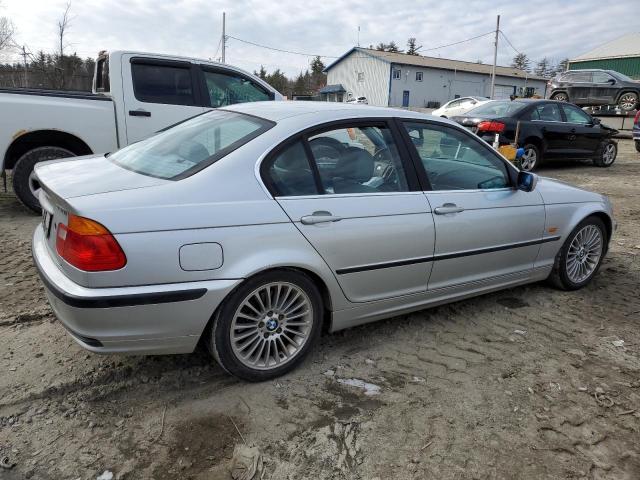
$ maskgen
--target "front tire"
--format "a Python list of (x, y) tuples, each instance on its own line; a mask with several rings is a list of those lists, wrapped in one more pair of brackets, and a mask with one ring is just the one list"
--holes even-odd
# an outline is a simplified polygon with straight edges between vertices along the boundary
[(323, 316), (323, 305), (321, 295), (312, 280), (304, 274), (293, 270), (274, 270), (251, 278), (240, 286), (223, 302), (214, 315), (208, 346), (216, 361), (229, 373), (247, 381), (256, 382), (272, 379), (289, 372), (303, 361), (319, 338)]
[(593, 161), (595, 165), (602, 168), (606, 168), (612, 166), (617, 156), (617, 143), (612, 140), (604, 140), (601, 144), (597, 151)]
[(41, 209), (36, 193), (39, 188), (34, 173), (34, 168), (37, 163), (48, 160), (72, 157), (76, 156), (73, 152), (61, 147), (49, 146), (45, 146), (30, 150), (21, 156), (13, 169), (12, 178), (13, 189), (17, 197), (21, 203), (34, 212), (39, 213)]
[(582, 288), (590, 283), (600, 267), (606, 251), (607, 239), (606, 229), (603, 221), (596, 217), (592, 216), (586, 218), (575, 227), (556, 256), (554, 267), (549, 277), (550, 283), (561, 290), (576, 290)]

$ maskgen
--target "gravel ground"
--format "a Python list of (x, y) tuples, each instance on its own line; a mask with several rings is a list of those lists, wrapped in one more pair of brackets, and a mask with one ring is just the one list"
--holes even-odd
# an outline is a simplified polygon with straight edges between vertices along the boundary
[[(612, 169), (599, 169), (587, 164), (551, 164), (539, 173), (610, 195), (620, 225), (601, 271), (590, 286), (578, 292), (561, 292), (537, 283), (325, 336), (303, 367), (277, 381), (248, 385), (224, 374), (203, 351), (188, 355), (153, 357), (99, 356), (80, 350), (50, 313), (30, 257), (30, 235), (39, 218), (26, 212), (10, 194), (0, 194), (0, 459), (13, 468), (0, 468), (1, 479), (94, 479), (108, 469), (118, 479), (229, 479), (234, 449), (244, 444), (255, 446), (262, 456), (263, 478), (277, 480), (322, 479), (636, 479), (640, 478), (640, 200), (640, 158), (630, 141), (620, 141), (620, 155)], [(380, 391), (368, 391), (349, 379), (357, 379), (378, 386)]]

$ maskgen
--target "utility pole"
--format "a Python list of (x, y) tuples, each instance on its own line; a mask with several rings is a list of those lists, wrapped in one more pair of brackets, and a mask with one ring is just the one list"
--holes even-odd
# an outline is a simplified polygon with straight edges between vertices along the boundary
[(497, 21), (495, 34), (494, 49), (494, 59), (492, 68), (491, 81), (491, 93), (490, 98), (493, 99), (495, 92), (495, 83), (496, 69), (497, 59), (498, 43), (500, 20), (500, 15), (497, 16)]
[(22, 53), (19, 55), (23, 56), (24, 66), (24, 88), (28, 87), (28, 73), (27, 54), (25, 46), (23, 44), (22, 49)]
[(357, 46), (360, 47), (360, 26), (358, 26), (357, 42)]
[(226, 12), (223, 12), (222, 29), (222, 37), (221, 41), (222, 45), (221, 56), (221, 62), (225, 64), (226, 50)]

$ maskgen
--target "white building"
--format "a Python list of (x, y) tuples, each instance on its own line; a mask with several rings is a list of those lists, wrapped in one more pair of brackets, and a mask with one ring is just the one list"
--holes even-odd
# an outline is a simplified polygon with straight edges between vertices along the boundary
[[(354, 47), (338, 59), (326, 67), (327, 85), (320, 93), (329, 101), (347, 101), (350, 97), (365, 96), (371, 105), (382, 106), (435, 108), (452, 99), (464, 96), (478, 96), (489, 97), (491, 93), (491, 65), (439, 58), (380, 51), (358, 47)], [(523, 97), (537, 95), (544, 98), (547, 79), (510, 67), (497, 66), (496, 71), (496, 84), (494, 98), (508, 98), (512, 95)]]

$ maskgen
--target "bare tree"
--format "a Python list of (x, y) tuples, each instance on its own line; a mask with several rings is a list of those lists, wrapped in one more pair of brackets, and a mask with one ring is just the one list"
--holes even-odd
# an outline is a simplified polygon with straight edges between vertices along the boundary
[(0, 17), (0, 53), (14, 46), (14, 39), (15, 29), (13, 24), (9, 18), (5, 17)]
[(58, 21), (58, 38), (59, 48), (56, 61), (57, 64), (56, 69), (57, 72), (56, 87), (62, 89), (66, 86), (65, 64), (65, 59), (64, 50), (66, 46), (65, 41), (65, 35), (68, 31), (70, 27), (70, 16), (71, 2), (68, 2), (62, 16)]

